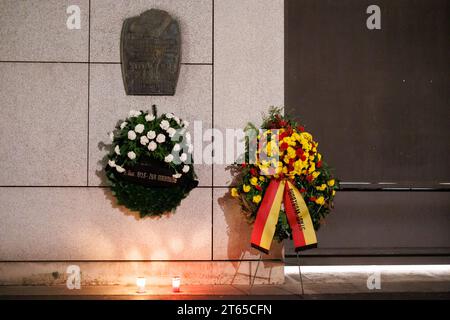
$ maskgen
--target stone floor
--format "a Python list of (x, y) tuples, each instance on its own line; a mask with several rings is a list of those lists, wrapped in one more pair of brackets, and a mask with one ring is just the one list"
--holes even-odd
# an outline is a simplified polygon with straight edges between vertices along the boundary
[[(300, 279), (297, 266), (285, 267), (286, 281), (283, 285), (211, 285), (203, 285), (181, 286), (181, 293), (172, 293), (170, 287), (154, 286), (147, 285), (146, 293), (138, 294), (134, 286), (97, 286), (83, 287), (79, 290), (70, 290), (63, 286), (0, 286), (0, 299), (131, 299), (224, 299), (228, 298), (237, 299), (389, 299), (450, 299), (450, 265), (437, 265), (433, 266), (371, 266), (363, 268), (345, 267), (302, 267), (302, 281)], [(380, 289), (368, 289), (368, 278), (379, 275), (380, 283)]]

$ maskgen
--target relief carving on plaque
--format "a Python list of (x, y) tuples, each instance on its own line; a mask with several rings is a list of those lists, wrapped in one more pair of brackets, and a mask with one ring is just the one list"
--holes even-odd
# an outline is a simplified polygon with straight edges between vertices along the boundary
[(127, 95), (174, 95), (175, 93), (179, 73), (181, 54), (181, 47), (180, 30), (178, 22), (171, 17), (166, 11), (152, 9), (144, 12), (139, 16), (126, 19), (123, 24), (121, 38), (121, 57), (123, 81)]

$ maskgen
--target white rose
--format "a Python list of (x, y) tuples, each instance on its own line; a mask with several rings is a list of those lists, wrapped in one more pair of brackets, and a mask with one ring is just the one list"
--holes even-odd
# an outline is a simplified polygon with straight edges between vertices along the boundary
[(174, 128), (169, 128), (168, 127), (167, 132), (169, 136), (169, 137), (173, 137), (175, 135), (176, 131), (176, 129)]
[(171, 113), (167, 113), (165, 116), (166, 118), (171, 119), (175, 116)]
[(151, 131), (153, 130), (149, 131), (147, 134), (147, 136), (149, 139), (153, 139), (157, 136), (156, 135), (155, 131)]
[(188, 144), (189, 143), (191, 142), (191, 135), (188, 131), (185, 135), (185, 138)]
[(153, 141), (151, 141), (148, 145), (148, 149), (149, 151), (153, 151), (157, 148), (157, 144)]
[(136, 138), (136, 133), (134, 131), (130, 130), (129, 132), (128, 130), (128, 139), (133, 140), (137, 139)]
[(108, 164), (110, 167), (115, 167), (116, 166), (115, 161), (111, 160), (110, 161), (109, 159)]
[(141, 134), (144, 130), (145, 128), (143, 124), (138, 124), (137, 126), (136, 124), (134, 131), (137, 133)]
[(188, 153), (192, 153), (193, 151), (193, 145), (191, 144), (188, 145), (188, 151), (187, 149)]
[(186, 173), (190, 170), (190, 167), (188, 165), (184, 165), (182, 169), (183, 172)]
[(127, 122), (122, 122), (120, 126), (121, 129), (123, 129), (127, 126)]
[(140, 139), (140, 143), (143, 145), (147, 145), (149, 143), (149, 139), (145, 136), (141, 136)]
[(133, 160), (137, 157), (136, 156), (135, 152), (131, 151), (129, 152), (128, 152), (127, 156), (132, 160)]
[(134, 110), (130, 110), (129, 115), (129, 117), (137, 117), (142, 114), (140, 113), (142, 112)]
[(179, 118), (175, 116), (173, 119), (175, 120), (178, 125), (180, 125), (180, 119)]
[(172, 154), (170, 154), (166, 156), (164, 160), (169, 163), (173, 161), (173, 157), (174, 158)]
[(183, 175), (179, 173), (175, 173), (177, 174), (173, 174), (173, 177), (177, 179), (181, 177)]
[(114, 150), (117, 155), (120, 155), (120, 149), (119, 145), (116, 145), (115, 149)]
[(112, 132), (111, 131), (108, 135), (110, 139), (111, 143), (114, 139), (114, 133)]
[(178, 143), (174, 145), (173, 150), (174, 151), (176, 152), (181, 150), (181, 147)]
[(159, 143), (164, 143), (166, 139), (165, 135), (163, 134), (158, 134), (157, 138), (156, 136), (156, 141)]
[(121, 173), (125, 172), (125, 169), (118, 165), (116, 165), (116, 168), (117, 172)]
[(156, 117), (152, 114), (148, 114), (145, 116), (145, 120), (148, 122), (150, 122), (154, 120), (155, 118)]
[(184, 153), (180, 156), (180, 161), (185, 162), (187, 159), (187, 155), (188, 154)]
[(182, 123), (184, 127), (188, 127), (189, 126), (189, 122), (185, 120), (182, 122)]
[(170, 123), (166, 120), (162, 120), (160, 124), (160, 126), (163, 130), (167, 130), (170, 126)]

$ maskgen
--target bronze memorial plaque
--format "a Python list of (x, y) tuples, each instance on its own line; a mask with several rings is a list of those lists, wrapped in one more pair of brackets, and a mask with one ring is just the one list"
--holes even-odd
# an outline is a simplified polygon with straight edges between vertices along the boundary
[(152, 9), (144, 12), (139, 16), (126, 19), (123, 24), (121, 38), (121, 53), (122, 73), (125, 89), (127, 95), (174, 95), (179, 74), (181, 42), (179, 24), (166, 11)]

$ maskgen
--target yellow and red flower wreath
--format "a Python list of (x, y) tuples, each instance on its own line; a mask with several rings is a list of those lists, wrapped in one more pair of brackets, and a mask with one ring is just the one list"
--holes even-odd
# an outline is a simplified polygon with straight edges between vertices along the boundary
[[(269, 250), (272, 238), (281, 241), (287, 238), (293, 238), (297, 251), (316, 245), (314, 230), (318, 229), (333, 206), (333, 200), (339, 186), (337, 180), (333, 176), (330, 168), (324, 161), (318, 150), (318, 144), (302, 125), (282, 115), (282, 109), (272, 107), (268, 115), (264, 120), (260, 130), (250, 123), (245, 132), (259, 132), (255, 135), (247, 134), (246, 153), (238, 164), (233, 165), (233, 171), (236, 175), (237, 181), (237, 186), (231, 189), (231, 194), (239, 200), (242, 208), (249, 222), (254, 224), (251, 245), (265, 252)], [(251, 145), (255, 145), (255, 141), (258, 147), (252, 151)]]

